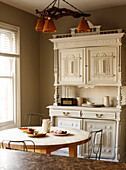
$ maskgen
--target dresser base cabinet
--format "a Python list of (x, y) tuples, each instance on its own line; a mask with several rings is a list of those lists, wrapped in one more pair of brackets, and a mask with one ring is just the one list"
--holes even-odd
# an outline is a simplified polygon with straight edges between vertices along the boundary
[[(48, 106), (49, 110), (49, 114), (51, 118), (53, 124), (51, 125), (56, 126), (63, 128), (68, 127), (68, 128), (72, 128), (81, 129), (89, 132), (95, 130), (103, 129), (102, 148), (102, 150), (101, 159), (113, 161), (118, 162), (125, 162), (126, 160), (126, 111), (126, 107), (125, 107), (121, 109), (115, 107), (101, 108), (90, 108), (73, 106), (69, 107), (65, 106)], [(87, 144), (85, 144), (78, 147), (78, 155), (83, 157), (87, 156)]]

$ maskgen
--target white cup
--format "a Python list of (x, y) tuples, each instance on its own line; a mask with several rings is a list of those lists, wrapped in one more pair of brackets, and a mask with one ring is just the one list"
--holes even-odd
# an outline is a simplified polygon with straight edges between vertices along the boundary
[(109, 96), (105, 96), (103, 99), (103, 102), (105, 107), (109, 107), (110, 106), (109, 103)]

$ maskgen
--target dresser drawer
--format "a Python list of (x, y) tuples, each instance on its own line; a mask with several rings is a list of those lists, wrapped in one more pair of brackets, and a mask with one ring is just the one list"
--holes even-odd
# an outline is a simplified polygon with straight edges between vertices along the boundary
[(56, 110), (54, 109), (50, 111), (50, 116), (59, 116), (72, 117), (80, 117), (80, 111), (64, 110)]
[(55, 120), (55, 126), (61, 127), (65, 127), (64, 128), (66, 127), (69, 128), (82, 129), (82, 119), (68, 118), (63, 118), (57, 117)]
[(82, 112), (82, 117), (85, 118), (89, 118), (102, 119), (115, 119), (116, 118), (116, 114), (114, 113), (104, 112), (106, 113), (100, 112)]

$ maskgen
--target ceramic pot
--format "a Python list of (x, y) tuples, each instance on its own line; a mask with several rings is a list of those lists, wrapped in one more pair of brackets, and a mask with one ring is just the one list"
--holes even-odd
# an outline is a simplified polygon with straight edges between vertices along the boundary
[(51, 122), (50, 119), (43, 119), (42, 124), (42, 132), (44, 132), (49, 133), (50, 131)]

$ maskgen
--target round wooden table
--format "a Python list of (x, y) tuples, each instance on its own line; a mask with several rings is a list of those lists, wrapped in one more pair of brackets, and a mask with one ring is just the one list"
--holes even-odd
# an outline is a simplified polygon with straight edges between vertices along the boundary
[[(42, 153), (49, 154), (54, 151), (59, 150), (57, 149), (68, 147), (69, 149), (69, 156), (73, 157), (77, 157), (77, 145), (80, 145), (86, 143), (90, 140), (89, 133), (89, 132), (82, 130), (75, 129), (69, 128), (61, 128), (60, 129), (69, 131), (71, 133), (65, 136), (56, 136), (52, 133), (46, 133), (48, 134), (44, 137), (30, 137), (26, 134), (28, 133), (23, 133), (22, 131), (17, 128), (12, 128), (14, 129), (11, 129), (0, 131), (0, 145), (2, 145), (2, 141), (4, 140), (15, 141), (32, 140), (35, 144), (35, 151), (38, 152)], [(15, 148), (20, 149), (23, 147), (22, 145), (18, 143), (19, 144), (12, 144)], [(33, 149), (33, 144), (32, 146), (30, 142), (27, 144), (27, 148), (31, 149), (32, 147)], [(32, 127), (39, 131), (41, 131), (42, 127)], [(51, 131), (58, 129), (59, 129), (59, 127), (51, 127)]]

